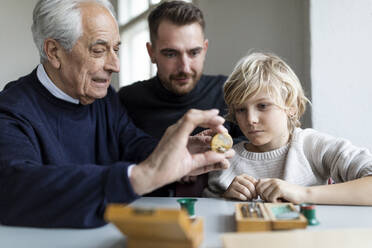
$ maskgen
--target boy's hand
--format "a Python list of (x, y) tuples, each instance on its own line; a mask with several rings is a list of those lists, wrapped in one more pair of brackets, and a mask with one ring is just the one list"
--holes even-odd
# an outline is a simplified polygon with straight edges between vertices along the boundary
[(302, 203), (306, 201), (306, 187), (293, 184), (287, 182), (283, 180), (274, 178), (267, 178), (265, 179), (261, 179), (257, 181), (256, 188), (257, 193), (264, 201), (273, 202), (279, 202), (285, 200), (293, 203), (298, 204)]
[(223, 195), (223, 197), (228, 198), (238, 199), (244, 201), (253, 199), (257, 197), (256, 188), (255, 184), (256, 186), (257, 180), (249, 175), (243, 174), (242, 175), (236, 176), (226, 191)]

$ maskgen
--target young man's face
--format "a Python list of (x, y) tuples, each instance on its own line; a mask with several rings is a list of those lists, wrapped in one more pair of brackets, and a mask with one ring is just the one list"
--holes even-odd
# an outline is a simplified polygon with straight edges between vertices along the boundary
[(158, 70), (157, 74), (165, 88), (170, 91), (178, 95), (183, 95), (189, 93), (196, 85), (202, 74), (204, 62), (208, 46), (208, 41), (204, 39), (202, 27), (197, 23), (187, 24), (189, 25), (178, 26), (168, 21), (162, 21), (158, 27), (157, 38), (154, 44), (147, 43), (148, 52), (152, 62), (156, 64)]
[(79, 99), (82, 104), (89, 104), (97, 99), (105, 97), (111, 80), (112, 72), (119, 72), (119, 65), (118, 52), (120, 44), (120, 37), (116, 21), (106, 9), (96, 4), (91, 3), (82, 5), (82, 23), (83, 33), (74, 46), (71, 52), (65, 51), (61, 52), (61, 67), (59, 71), (59, 76), (61, 83), (60, 87), (66, 93), (75, 99)]
[(265, 152), (279, 148), (287, 144), (289, 138), (288, 121), (287, 113), (276, 105), (273, 99), (265, 92), (262, 92), (250, 98), (241, 105), (234, 106), (235, 118), (241, 130), (250, 142), (248, 146), (250, 151), (259, 152)]

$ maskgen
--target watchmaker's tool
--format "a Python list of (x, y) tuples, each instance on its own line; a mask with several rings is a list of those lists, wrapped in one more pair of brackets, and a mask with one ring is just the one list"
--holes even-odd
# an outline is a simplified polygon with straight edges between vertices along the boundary
[(237, 232), (262, 231), (279, 230), (301, 228), (305, 228), (307, 225), (307, 221), (305, 217), (296, 209), (292, 203), (265, 203), (253, 201), (254, 202), (242, 203), (238, 203), (236, 206), (236, 211), (235, 215), (237, 227)]

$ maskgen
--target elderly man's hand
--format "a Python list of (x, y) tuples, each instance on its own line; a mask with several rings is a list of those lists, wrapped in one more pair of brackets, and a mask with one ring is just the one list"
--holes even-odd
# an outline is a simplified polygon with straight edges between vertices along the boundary
[[(197, 153), (204, 152), (210, 150), (211, 148), (210, 144), (213, 137), (217, 132), (215, 130), (211, 129), (207, 129), (205, 130), (200, 132), (194, 135), (189, 137), (188, 144), (187, 146), (189, 150), (192, 154)], [(222, 132), (227, 132), (226, 128), (222, 125)]]
[[(211, 150), (211, 141), (213, 137), (217, 132), (212, 129), (207, 129), (193, 136), (189, 137), (188, 145), (188, 149), (191, 154), (206, 152)], [(229, 160), (225, 159), (219, 162), (190, 172), (189, 175), (192, 176), (203, 174), (210, 171), (222, 169), (227, 169), (229, 166)], [(230, 158), (234, 156), (235, 152), (231, 149), (226, 152), (226, 158)], [(220, 130), (224, 130), (221, 132), (227, 132), (226, 128), (224, 127)]]
[(225, 132), (226, 130), (223, 126), (224, 119), (218, 115), (218, 110), (210, 110), (206, 111), (196, 110), (189, 110), (177, 123), (169, 127), (152, 154), (146, 160), (134, 167), (130, 178), (133, 188), (137, 194), (144, 194), (162, 186), (180, 179), (184, 176), (194, 176), (214, 170), (228, 168), (229, 164), (228, 159), (234, 155), (234, 151), (230, 150), (225, 153), (219, 153), (206, 149), (206, 144), (211, 141), (209, 136), (203, 139), (189, 137), (190, 133), (198, 126), (209, 128), (215, 132)]

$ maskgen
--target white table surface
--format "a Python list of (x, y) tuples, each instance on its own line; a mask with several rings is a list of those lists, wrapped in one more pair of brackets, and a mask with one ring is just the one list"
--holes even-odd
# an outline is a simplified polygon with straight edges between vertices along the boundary
[[(67, 247), (72, 248), (76, 247), (81, 248), (125, 248), (125, 237), (112, 225), (110, 224), (103, 227), (94, 229), (53, 229), (31, 228), (0, 226), (0, 247), (3, 248), (36, 248)], [(235, 202), (221, 199), (215, 199), (199, 198), (195, 205), (195, 211), (196, 215), (204, 218), (204, 240), (200, 248), (222, 247), (222, 242), (219, 235), (226, 232), (235, 232), (235, 227), (234, 218), (233, 218)], [(338, 229), (353, 228), (372, 228), (372, 207), (356, 206), (339, 206), (317, 205), (316, 210), (317, 219), (321, 222), (319, 226), (308, 226), (306, 230)], [(131, 204), (133, 206), (148, 207), (171, 208), (180, 208), (175, 198), (158, 198), (144, 197)]]

